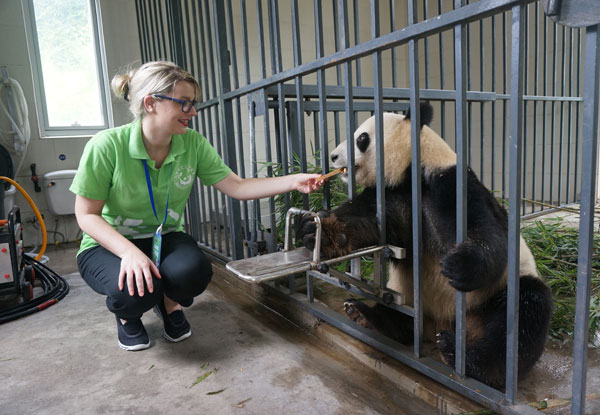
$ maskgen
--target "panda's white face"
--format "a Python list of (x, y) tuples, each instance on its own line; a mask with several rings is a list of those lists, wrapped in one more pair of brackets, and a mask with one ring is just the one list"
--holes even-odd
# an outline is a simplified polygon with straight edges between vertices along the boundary
[[(375, 118), (376, 117), (372, 116), (360, 125), (354, 134), (354, 170), (356, 183), (362, 186), (373, 186), (376, 182), (376, 163)], [(343, 141), (330, 154), (330, 159), (334, 168), (347, 168), (349, 163), (348, 156), (347, 142)], [(387, 139), (396, 135), (391, 131), (396, 129), (400, 122), (404, 120), (404, 116), (399, 114), (389, 113), (384, 113), (384, 139), (386, 149), (387, 147)], [(348, 182), (348, 172), (341, 174), (342, 181)]]

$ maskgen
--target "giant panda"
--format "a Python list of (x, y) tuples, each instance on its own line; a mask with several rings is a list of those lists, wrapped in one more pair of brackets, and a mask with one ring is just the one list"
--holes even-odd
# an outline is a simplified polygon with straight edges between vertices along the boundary
[[(507, 264), (507, 213), (469, 167), (467, 174), (467, 239), (460, 244), (456, 244), (456, 154), (438, 134), (428, 127), (434, 113), (430, 103), (421, 103), (422, 229), (422, 303), (424, 319), (424, 334), (428, 340), (437, 341), (441, 359), (453, 368), (455, 361), (455, 290), (466, 292), (467, 316), (466, 375), (496, 388), (502, 388), (505, 383), (506, 356)], [(384, 113), (385, 205), (387, 243), (406, 248), (406, 260), (391, 259), (388, 288), (404, 294), (407, 304), (413, 305), (411, 154), (411, 127), (410, 114)], [(354, 132), (356, 183), (364, 188), (361, 193), (332, 211), (320, 211), (323, 232), (321, 246), (322, 254), (331, 258), (341, 256), (357, 249), (379, 244), (379, 233), (376, 217), (375, 117), (370, 117)], [(520, 243), (520, 277), (518, 371), (520, 377), (525, 376), (542, 354), (552, 314), (552, 293), (538, 275), (533, 256), (522, 237)], [(372, 307), (354, 299), (348, 299), (343, 306), (349, 317), (364, 327), (374, 329), (403, 344), (413, 344), (413, 319), (380, 303)], [(315, 225), (309, 214), (300, 221), (297, 235), (308, 249), (314, 249)], [(347, 149), (345, 141), (330, 153), (333, 168), (342, 168), (348, 165)]]

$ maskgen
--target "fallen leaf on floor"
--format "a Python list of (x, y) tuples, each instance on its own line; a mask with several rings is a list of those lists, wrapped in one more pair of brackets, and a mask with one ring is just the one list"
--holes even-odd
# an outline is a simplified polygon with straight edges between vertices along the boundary
[[(538, 410), (543, 409), (552, 409), (571, 404), (572, 398), (566, 398), (564, 399), (545, 399), (541, 401), (528, 403), (528, 405)], [(596, 393), (591, 394), (587, 394), (584, 399), (587, 401), (594, 399), (600, 399), (600, 394)]]
[(206, 395), (215, 395), (220, 393), (226, 390), (228, 388), (226, 388), (216, 391), (206, 393)]
[(207, 372), (201, 376), (197, 378), (195, 382), (191, 385), (188, 387), (190, 388), (194, 386), (207, 378), (212, 372), (213, 371), (209, 371)]
[(247, 402), (251, 400), (253, 398), (249, 398), (245, 400), (237, 403), (238, 404), (232, 405), (239, 408), (243, 408)]

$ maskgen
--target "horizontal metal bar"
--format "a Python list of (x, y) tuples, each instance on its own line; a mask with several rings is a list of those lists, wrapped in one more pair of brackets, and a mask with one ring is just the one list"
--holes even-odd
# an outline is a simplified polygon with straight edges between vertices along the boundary
[[(431, 99), (443, 101), (454, 101), (456, 95), (454, 90), (424, 89), (420, 89), (420, 97), (423, 99)], [(410, 99), (410, 88), (382, 88), (382, 95), (383, 99)], [(467, 100), (476, 101), (493, 101), (497, 99), (495, 92), (467, 91)], [(367, 98), (373, 99), (374, 92), (372, 87), (352, 87), (352, 95), (354, 99)], [(330, 86), (325, 87), (325, 96), (328, 98), (334, 98), (345, 99), (345, 86)], [(303, 97), (310, 98), (319, 98), (318, 86), (303, 84)], [(296, 97), (294, 86), (290, 84), (283, 84), (282, 89), (285, 97)], [(267, 94), (273, 97), (277, 96), (278, 90), (275, 86), (267, 89)]]
[[(409, 107), (410, 103), (394, 102), (384, 102), (383, 107), (384, 111), (406, 111)], [(365, 102), (357, 102), (355, 101), (353, 106), (354, 112), (375, 112), (375, 105), (373, 101)], [(345, 112), (345, 102), (335, 102), (327, 101), (327, 112)], [(308, 101), (304, 103), (304, 110), (307, 111), (320, 112), (320, 103), (315, 101)]]
[(378, 38), (369, 40), (359, 45), (341, 50), (325, 57), (317, 59), (309, 63), (303, 64), (261, 80), (224, 94), (223, 98), (227, 100), (243, 96), (253, 91), (265, 88), (313, 73), (320, 69), (330, 68), (360, 58), (371, 55), (376, 51), (381, 51), (402, 45), (412, 40), (421, 39), (440, 32), (451, 29), (458, 24), (473, 22), (509, 10), (515, 5), (526, 4), (535, 0), (483, 0), (448, 12), (442, 15), (406, 27)]
[[(572, 102), (583, 102), (583, 98), (581, 97), (548, 96), (527, 95), (523, 95), (523, 100), (535, 101), (539, 101)], [(506, 94), (496, 94), (496, 99), (501, 100), (509, 100), (511, 95)]]

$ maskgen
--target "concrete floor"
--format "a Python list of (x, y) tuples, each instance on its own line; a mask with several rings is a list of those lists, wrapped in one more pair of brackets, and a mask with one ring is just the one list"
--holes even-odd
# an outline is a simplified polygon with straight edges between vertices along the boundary
[[(224, 271), (222, 266), (214, 265), (215, 275), (209, 289), (185, 312), (194, 330), (192, 337), (177, 345), (163, 340), (161, 322), (151, 311), (142, 318), (153, 343), (150, 349), (139, 352), (124, 352), (117, 345), (115, 320), (106, 309), (103, 298), (92, 291), (76, 273), (75, 256), (76, 246), (67, 244), (48, 248), (49, 266), (68, 280), (71, 292), (55, 306), (21, 319), (0, 325), (0, 378), (3, 382), (0, 397), (0, 414), (187, 414), (203, 413), (212, 414), (453, 414), (470, 411), (475, 414), (482, 408), (342, 332), (309, 316), (298, 317), (287, 302), (264, 293), (259, 285), (249, 286)], [(547, 400), (552, 408), (539, 413), (557, 415), (570, 414), (572, 370), (572, 346), (549, 341), (544, 354), (528, 378), (519, 384), (519, 401), (532, 403)], [(600, 414), (600, 349), (589, 349), (586, 414)], [(341, 308), (342, 302), (333, 297), (323, 299), (332, 309)], [(0, 297), (0, 308), (6, 304)]]
[(439, 411), (400, 389), (393, 383), (347, 354), (336, 352), (302, 328), (295, 325), (234, 288), (228, 289), (217, 281), (185, 311), (194, 331), (192, 337), (177, 345), (163, 340), (161, 321), (152, 313), (145, 313), (143, 320), (153, 343), (150, 349), (139, 352), (125, 352), (117, 346), (115, 320), (105, 307), (104, 299), (92, 291), (76, 273), (74, 257), (76, 246), (49, 248), (49, 266), (68, 280), (71, 291), (63, 300), (49, 308), (21, 319), (0, 325), (0, 377), (1, 381), (0, 414), (242, 414), (435, 414)]

